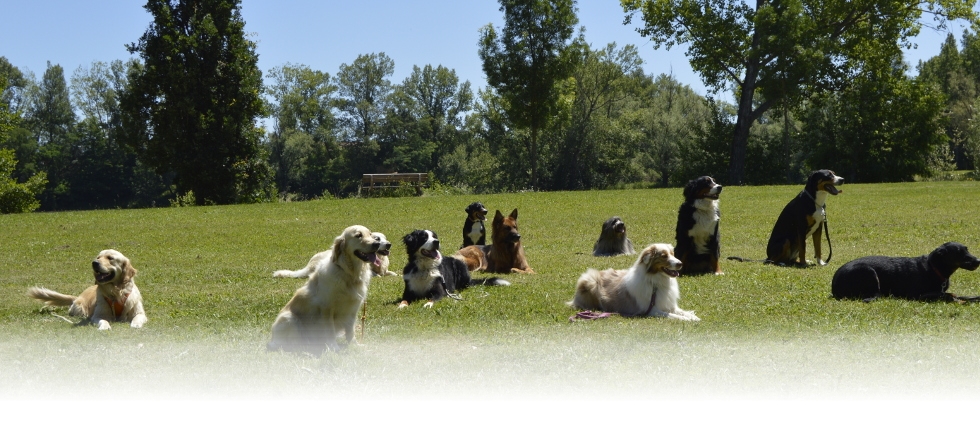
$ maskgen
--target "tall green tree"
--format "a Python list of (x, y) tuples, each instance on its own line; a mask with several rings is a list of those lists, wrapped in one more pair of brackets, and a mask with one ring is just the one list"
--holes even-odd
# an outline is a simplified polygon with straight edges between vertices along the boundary
[(808, 163), (811, 168), (829, 168), (854, 182), (911, 181), (918, 175), (929, 177), (938, 151), (945, 147), (947, 140), (943, 126), (945, 122), (943, 96), (934, 86), (905, 76), (906, 68), (899, 64), (889, 69), (872, 71), (859, 75), (846, 90), (813, 98), (808, 104), (801, 119), (804, 124), (800, 138), (804, 147), (812, 148)]
[(261, 130), (255, 121), (263, 115), (262, 78), (254, 43), (246, 38), (239, 0), (148, 0), (144, 7), (153, 16), (153, 21), (138, 42), (126, 46), (129, 51), (141, 57), (144, 67), (131, 78), (130, 86), (121, 101), (131, 127), (144, 127), (150, 131), (141, 138), (131, 140), (143, 160), (161, 174), (173, 172), (178, 194), (193, 191), (197, 202), (221, 204), (256, 201), (269, 198), (268, 191), (272, 175), (260, 146)]
[(449, 179), (440, 165), (441, 158), (452, 151), (469, 136), (463, 129), (465, 114), (473, 108), (473, 93), (468, 81), (460, 83), (455, 71), (442, 66), (427, 65), (421, 68), (414, 65), (413, 72), (393, 91), (389, 110), (386, 114), (381, 134), (379, 155), (387, 169), (398, 171), (435, 172), (437, 178), (444, 180)]
[(573, 77), (575, 88), (569, 124), (564, 131), (552, 158), (551, 173), (551, 189), (582, 189), (605, 188), (630, 180), (631, 166), (637, 154), (637, 144), (640, 136), (631, 125), (635, 119), (626, 111), (633, 111), (640, 108), (640, 104), (634, 103), (639, 97), (644, 78), (642, 71), (642, 61), (635, 46), (629, 45), (617, 50), (616, 44), (609, 44), (604, 49), (594, 50), (589, 47), (583, 47)]
[(652, 39), (655, 48), (686, 45), (692, 68), (700, 74), (706, 85), (717, 90), (732, 90), (738, 98), (737, 117), (730, 149), (729, 181), (734, 184), (743, 184), (747, 160), (746, 156), (750, 126), (775, 105), (820, 91), (842, 88), (864, 69), (890, 67), (894, 60), (901, 57), (901, 47), (910, 44), (909, 39), (921, 29), (920, 17), (925, 13), (933, 14), (937, 26), (943, 28), (948, 20), (963, 18), (976, 22), (973, 2), (965, 0), (900, 1), (862, 0), (796, 0), (782, 1), (760, 0), (749, 2), (726, 0), (693, 1), (689, 0), (621, 0), (628, 24), (637, 12), (643, 20), (638, 33)]
[(0, 56), (0, 81), (6, 81), (6, 87), (0, 93), (0, 103), (4, 103), (10, 111), (17, 112), (23, 109), (25, 92), (28, 86), (29, 81), (25, 75), (16, 67), (11, 64), (6, 57)]
[[(32, 133), (23, 120), (18, 120), (12, 122), (0, 140), (0, 147), (7, 148), (13, 150), (17, 161), (13, 177), (19, 181), (25, 181), (39, 172), (38, 159), (38, 144)], [(20, 119), (25, 114), (29, 92), (36, 86), (32, 75), (23, 72), (13, 65), (4, 57), (0, 57), (0, 81), (6, 82), (6, 88), (0, 92), (0, 102), (13, 117)]]
[(379, 148), (377, 141), (379, 129), (389, 105), (393, 87), (389, 79), (394, 72), (394, 61), (382, 52), (374, 54), (359, 55), (352, 64), (342, 64), (335, 79), (338, 90), (343, 138), (348, 144), (346, 148), (350, 163), (351, 170), (348, 175), (358, 179), (362, 173), (373, 173), (379, 164), (376, 158)]
[(165, 179), (140, 162), (134, 149), (126, 144), (126, 131), (122, 125), (122, 113), (119, 103), (120, 96), (126, 91), (129, 75), (141, 67), (134, 59), (126, 62), (116, 60), (110, 63), (95, 61), (89, 67), (79, 67), (73, 74), (71, 80), (71, 93), (74, 104), (82, 114), (82, 119), (76, 126), (72, 138), (71, 156), (73, 161), (68, 173), (70, 191), (64, 208), (83, 209), (127, 207), (145, 207), (166, 203), (166, 192), (168, 185)]
[(974, 169), (973, 161), (967, 149), (977, 145), (976, 136), (970, 131), (975, 114), (974, 108), (977, 100), (977, 80), (971, 75), (967, 66), (967, 55), (961, 55), (955, 38), (950, 33), (941, 47), (938, 55), (918, 65), (919, 81), (935, 85), (946, 97), (946, 132), (957, 169)]
[(66, 208), (62, 204), (70, 191), (69, 171), (72, 160), (71, 148), (76, 118), (63, 68), (59, 65), (53, 65), (49, 62), (41, 81), (30, 86), (26, 95), (26, 106), (24, 118), (25, 126), (32, 134), (37, 151), (33, 158), (37, 171), (46, 172), (48, 182), (46, 190), (39, 196), (43, 210), (57, 210)]
[[(42, 191), (46, 183), (46, 174), (42, 172), (34, 175), (24, 183), (18, 183), (14, 176), (17, 161), (13, 150), (0, 148), (0, 214), (30, 212), (35, 210), (41, 205), (35, 196)], [(0, 142), (4, 142), (7, 138), (8, 134), (15, 126), (20, 119), (11, 109), (8, 99), (0, 97)], [(7, 88), (10, 73), (0, 73), (0, 94), (4, 93)]]
[(299, 193), (306, 197), (321, 196), (326, 190), (335, 193), (339, 191), (338, 184), (342, 154), (336, 139), (337, 120), (333, 110), (338, 101), (336, 97), (337, 87), (332, 81), (330, 75), (303, 65), (287, 64), (269, 71), (273, 82), (267, 89), (267, 94), (271, 97), (270, 112), (274, 128), (269, 138), (271, 163), (275, 169), (278, 190), (282, 193)]
[(488, 84), (504, 99), (503, 107), (507, 120), (515, 126), (529, 130), (526, 151), (530, 168), (530, 187), (538, 187), (540, 157), (539, 137), (559, 111), (566, 80), (570, 78), (580, 55), (578, 51), (584, 44), (581, 38), (573, 39), (574, 28), (578, 22), (574, 0), (500, 0), (500, 10), (504, 15), (505, 26), (499, 31), (489, 24), (481, 29), (479, 52)]
[(689, 171), (691, 165), (699, 165), (708, 161), (705, 156), (698, 159), (682, 159), (682, 147), (691, 147), (710, 124), (711, 114), (709, 105), (688, 86), (678, 81), (672, 76), (662, 74), (654, 78), (652, 84), (644, 86), (643, 98), (645, 103), (642, 109), (638, 109), (639, 116), (636, 128), (642, 135), (638, 159), (648, 171), (655, 173), (660, 184), (664, 186), (682, 185), (688, 181), (702, 175), (709, 174), (705, 171), (697, 172)]

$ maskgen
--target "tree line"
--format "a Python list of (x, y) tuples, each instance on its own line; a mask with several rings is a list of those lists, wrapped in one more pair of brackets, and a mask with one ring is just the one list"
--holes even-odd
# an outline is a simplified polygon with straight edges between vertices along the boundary
[(195, 204), (224, 204), (356, 195), (362, 173), (426, 172), (443, 191), (466, 193), (674, 186), (706, 173), (728, 184), (798, 183), (812, 169), (829, 168), (856, 182), (903, 181), (977, 168), (980, 151), (980, 130), (972, 119), (980, 94), (980, 37), (967, 30), (958, 44), (951, 34), (938, 56), (918, 65), (918, 76), (910, 77), (899, 48), (918, 29), (916, 21), (926, 9), (941, 21), (975, 18), (968, 2), (757, 2), (755, 6), (731, 1), (704, 2), (621, 0), (626, 18), (641, 21), (639, 31), (660, 46), (686, 45), (693, 67), (712, 91), (705, 98), (669, 75), (647, 75), (635, 45), (596, 47), (586, 41), (573, 0), (500, 0), (504, 27), (482, 27), (477, 46), (489, 87), (475, 90), (444, 65), (415, 66), (403, 82), (391, 82), (396, 64), (382, 52), (361, 55), (332, 74), (300, 64), (286, 64), (270, 69), (264, 82), (253, 43), (247, 38), (238, 0), (147, 0), (146, 8), (154, 18), (142, 37), (126, 48), (139, 58), (80, 67), (67, 79), (61, 66), (50, 63), (40, 79), (0, 58), (0, 211), (62, 210)]

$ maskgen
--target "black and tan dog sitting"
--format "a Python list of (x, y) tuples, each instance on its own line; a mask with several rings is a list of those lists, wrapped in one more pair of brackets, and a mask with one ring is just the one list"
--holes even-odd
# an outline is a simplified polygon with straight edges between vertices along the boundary
[(892, 296), (912, 300), (969, 301), (973, 302), (980, 301), (980, 297), (964, 297), (955, 295), (948, 292), (950, 276), (959, 268), (972, 271), (980, 267), (980, 259), (969, 253), (968, 248), (960, 243), (947, 242), (928, 254), (916, 257), (902, 257), (870, 256), (857, 259), (846, 263), (837, 270), (832, 281), (832, 295), (838, 299), (849, 298), (870, 301), (880, 297)]
[(675, 239), (676, 237), (675, 256), (683, 262), (682, 274), (723, 274), (720, 265), (720, 244), (719, 225), (720, 221), (719, 198), (723, 187), (708, 176), (703, 176), (688, 182), (683, 191), (685, 200), (679, 208)]
[(484, 224), (488, 211), (482, 203), (478, 202), (473, 202), (465, 210), (467, 217), (464, 223), (462, 234), (463, 236), (463, 243), (460, 248), (472, 245), (486, 245), (486, 230)]
[(635, 254), (633, 244), (627, 236), (626, 226), (620, 217), (615, 216), (606, 220), (603, 224), (601, 229), (600, 236), (594, 246), (593, 253), (594, 256), (613, 256), (625, 254), (630, 255)]
[(820, 265), (827, 265), (822, 259), (821, 242), (822, 232), (821, 228), (826, 220), (826, 200), (828, 195), (837, 195), (842, 192), (836, 187), (843, 184), (844, 178), (835, 175), (833, 171), (824, 169), (811, 173), (803, 191), (790, 201), (781, 212), (772, 230), (767, 247), (767, 262), (780, 265), (788, 265), (797, 264), (805, 267), (807, 263), (805, 256), (806, 251), (805, 244), (807, 236), (812, 237), (816, 262)]

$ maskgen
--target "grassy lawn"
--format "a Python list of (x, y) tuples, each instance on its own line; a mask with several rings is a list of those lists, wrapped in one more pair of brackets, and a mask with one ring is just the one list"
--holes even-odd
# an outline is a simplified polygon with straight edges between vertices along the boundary
[[(951, 394), (974, 391), (980, 371), (980, 306), (885, 299), (870, 304), (830, 299), (830, 280), (837, 267), (854, 258), (875, 254), (910, 256), (925, 254), (946, 241), (960, 241), (980, 253), (980, 185), (972, 181), (845, 185), (841, 195), (829, 198), (828, 215), (834, 254), (830, 266), (802, 269), (723, 261), (725, 275), (681, 278), (681, 308), (697, 311), (701, 323), (616, 318), (570, 324), (570, 300), (576, 279), (587, 268), (627, 268), (634, 257), (594, 258), (590, 251), (604, 219), (621, 215), (637, 248), (656, 241), (672, 243), (681, 190), (674, 189), (357, 199), (233, 206), (46, 213), (0, 216), (0, 294), (0, 397), (60, 397), (82, 389), (105, 388), (123, 396), (137, 393), (165, 398), (175, 394), (281, 398), (297, 395), (362, 398), (457, 394), (506, 398), (514, 394), (572, 397), (580, 390), (613, 395), (639, 391), (652, 396), (717, 394), (783, 397)], [(271, 278), (274, 269), (299, 269), (348, 225), (357, 224), (385, 233), (394, 244), (390, 268), (399, 273), (407, 260), (400, 238), (415, 228), (436, 230), (448, 251), (459, 246), (465, 206), (476, 199), (506, 214), (516, 207), (528, 260), (538, 275), (509, 275), (510, 287), (476, 287), (463, 291), (463, 301), (444, 300), (428, 311), (419, 304), (398, 312), (393, 304), (404, 287), (400, 277), (375, 278), (371, 283), (362, 345), (319, 357), (265, 352), (272, 320), (302, 281)], [(140, 331), (117, 322), (109, 333), (70, 325), (25, 295), (28, 287), (39, 285), (75, 295), (92, 282), (90, 262), (104, 247), (120, 250), (134, 262), (150, 322)], [(722, 255), (764, 259), (767, 237), (778, 213), (803, 186), (726, 187), (721, 199)], [(954, 274), (951, 292), (980, 296), (980, 271)], [(108, 372), (129, 374), (123, 379), (102, 376)]]

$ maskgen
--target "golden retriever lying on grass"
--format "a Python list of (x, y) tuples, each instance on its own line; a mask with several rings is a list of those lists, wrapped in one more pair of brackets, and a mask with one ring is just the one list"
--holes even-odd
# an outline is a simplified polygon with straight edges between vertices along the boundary
[(335, 351), (340, 349), (337, 338), (343, 330), (348, 344), (354, 344), (354, 327), (358, 310), (366, 298), (367, 290), (372, 273), (370, 265), (380, 264), (376, 253), (381, 245), (381, 240), (374, 236), (365, 226), (355, 225), (345, 229), (341, 235), (335, 238), (328, 260), (316, 264), (316, 270), (311, 273), (305, 285), (298, 289), (279, 314), (272, 326), (272, 337), (266, 348), (270, 350), (280, 350), (298, 352), (322, 353), (325, 347)]
[(27, 294), (52, 306), (70, 306), (68, 315), (86, 318), (100, 330), (111, 330), (110, 321), (129, 321), (132, 328), (141, 328), (147, 321), (140, 292), (134, 281), (137, 271), (126, 256), (116, 250), (108, 249), (100, 252), (92, 263), (96, 284), (87, 288), (78, 296), (65, 295), (45, 288), (31, 287)]
[(646, 317), (653, 316), (689, 321), (701, 320), (691, 311), (683, 310), (677, 306), (680, 296), (677, 280), (682, 264), (673, 254), (673, 247), (669, 244), (653, 244), (645, 249), (631, 268), (624, 270), (609, 269), (601, 271), (589, 268), (578, 280), (574, 297), (568, 305), (582, 309), (616, 313), (626, 316)]

